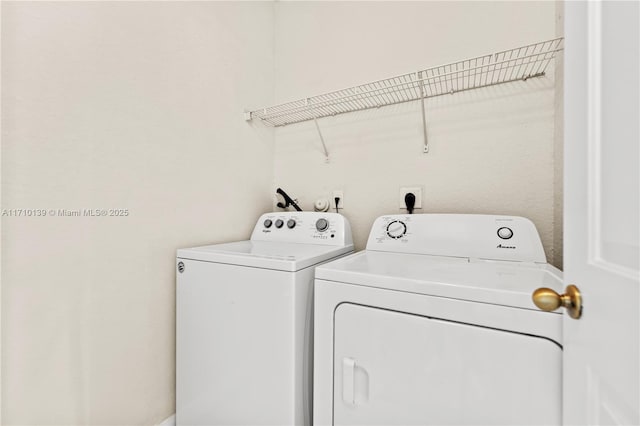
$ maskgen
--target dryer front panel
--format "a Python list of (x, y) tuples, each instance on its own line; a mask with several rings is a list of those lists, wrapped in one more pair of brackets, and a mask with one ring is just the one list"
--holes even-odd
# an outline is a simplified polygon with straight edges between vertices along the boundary
[(506, 425), (529, 424), (561, 425), (561, 348), (551, 340), (522, 334), (348, 303), (343, 303), (335, 310), (333, 410), (333, 423), (337, 425), (414, 425), (477, 424)]

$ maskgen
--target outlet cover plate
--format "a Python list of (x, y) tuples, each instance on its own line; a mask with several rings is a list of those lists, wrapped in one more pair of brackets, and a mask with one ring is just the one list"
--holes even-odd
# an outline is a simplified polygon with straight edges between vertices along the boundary
[(398, 205), (400, 210), (406, 210), (406, 206), (404, 198), (407, 193), (413, 193), (416, 198), (414, 209), (422, 209), (422, 186), (407, 186), (405, 187), (401, 187), (399, 193), (399, 203)]

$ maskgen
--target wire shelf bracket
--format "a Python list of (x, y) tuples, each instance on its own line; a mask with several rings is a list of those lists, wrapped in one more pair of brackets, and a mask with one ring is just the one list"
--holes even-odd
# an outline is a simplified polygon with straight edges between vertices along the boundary
[(320, 118), (376, 108), (400, 103), (421, 100), (423, 153), (429, 153), (425, 100), (428, 98), (517, 81), (526, 81), (530, 79), (544, 76), (547, 68), (551, 62), (563, 48), (564, 39), (562, 37), (481, 56), (368, 83), (272, 106), (244, 112), (245, 121), (257, 120), (270, 127), (278, 127), (313, 120), (327, 161), (329, 157), (325, 141), (318, 122)]
[[(426, 121), (425, 106), (425, 96), (423, 87), (420, 84), (420, 90), (421, 112), (422, 125), (423, 135), (423, 153), (428, 153), (429, 151), (427, 133)], [(417, 72), (418, 79), (422, 78), (422, 72)]]
[[(325, 142), (324, 138), (320, 129), (317, 118), (314, 114), (313, 120), (320, 139), (325, 157), (325, 162), (329, 163), (329, 156)], [(307, 105), (309, 101), (307, 98)]]

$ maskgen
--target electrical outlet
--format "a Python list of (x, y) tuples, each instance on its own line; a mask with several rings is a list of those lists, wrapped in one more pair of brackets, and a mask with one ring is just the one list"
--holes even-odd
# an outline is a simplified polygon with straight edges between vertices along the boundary
[(415, 204), (414, 209), (422, 209), (422, 187), (418, 186), (412, 187), (401, 187), (399, 194), (399, 208), (402, 210), (406, 210), (405, 195), (408, 193), (413, 193), (415, 196)]
[(331, 195), (330, 202), (331, 207), (330, 210), (331, 211), (335, 210), (335, 198), (338, 197), (340, 198), (338, 204), (338, 209), (343, 209), (344, 207), (344, 191), (342, 190), (333, 190)]

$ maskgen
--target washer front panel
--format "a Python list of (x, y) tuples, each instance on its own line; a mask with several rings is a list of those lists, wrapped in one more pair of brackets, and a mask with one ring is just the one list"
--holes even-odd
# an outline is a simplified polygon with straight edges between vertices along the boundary
[(311, 270), (296, 273), (243, 267), (184, 259), (184, 272), (177, 275), (176, 411), (178, 425), (284, 424), (305, 424), (305, 373), (303, 369), (305, 352), (305, 314), (313, 278)]

